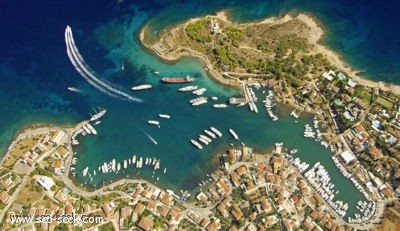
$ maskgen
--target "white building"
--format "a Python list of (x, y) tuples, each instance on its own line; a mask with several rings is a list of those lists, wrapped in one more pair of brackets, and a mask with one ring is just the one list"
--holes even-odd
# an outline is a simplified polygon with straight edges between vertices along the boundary
[(327, 80), (332, 81), (336, 75), (334, 71), (332, 70), (327, 71), (329, 72), (324, 72), (322, 75), (322, 77), (326, 78)]
[(59, 145), (63, 143), (63, 141), (67, 134), (63, 131), (61, 130), (57, 130), (51, 137), (49, 141), (57, 145)]
[(46, 191), (50, 191), (51, 187), (55, 185), (55, 183), (52, 178), (45, 176), (44, 176), (40, 178), (37, 182), (39, 185), (43, 187)]
[(343, 151), (341, 154), (340, 152), (340, 156), (346, 164), (348, 164), (354, 160), (356, 159), (354, 154), (349, 150), (347, 150)]
[(354, 88), (357, 84), (354, 80), (350, 79), (348, 81), (348, 86), (353, 87)]

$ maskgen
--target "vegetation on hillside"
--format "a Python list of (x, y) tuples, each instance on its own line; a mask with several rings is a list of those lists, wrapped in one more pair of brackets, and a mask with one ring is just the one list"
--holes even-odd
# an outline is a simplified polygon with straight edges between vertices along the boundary
[(198, 42), (204, 43), (205, 42), (209, 42), (212, 40), (209, 28), (207, 28), (207, 24), (208, 26), (210, 22), (210, 19), (205, 18), (203, 19), (202, 19), (192, 23), (189, 23), (186, 28), (187, 35), (192, 39)]

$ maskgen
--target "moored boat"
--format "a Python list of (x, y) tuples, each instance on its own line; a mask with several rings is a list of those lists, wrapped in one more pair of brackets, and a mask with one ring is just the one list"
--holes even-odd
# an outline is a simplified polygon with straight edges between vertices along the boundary
[(107, 111), (106, 109), (100, 109), (97, 113), (95, 110), (95, 113), (92, 117), (91, 115), (90, 121), (93, 121), (97, 120), (103, 116)]
[(216, 138), (217, 138), (215, 134), (212, 132), (206, 129), (203, 131), (209, 136), (215, 139)]
[(144, 85), (133, 86), (131, 89), (135, 91), (148, 89), (152, 88), (152, 85), (148, 84), (142, 84)]
[(211, 138), (208, 137), (202, 134), (200, 134), (199, 137), (201, 137), (201, 138), (206, 140), (207, 142), (211, 142), (212, 141)]
[(183, 83), (194, 82), (195, 80), (195, 78), (190, 76), (185, 76), (187, 77), (166, 77), (162, 78), (162, 80), (164, 83), (179, 84)]
[(152, 125), (156, 125), (156, 126), (160, 127), (160, 125), (159, 121), (153, 120), (148, 120), (148, 122), (147, 120), (148, 124)]
[(222, 133), (217, 129), (214, 127), (210, 127), (210, 130), (216, 134), (220, 137), (222, 137)]
[(226, 104), (213, 104), (213, 108), (226, 108), (229, 106)]
[(159, 114), (159, 117), (162, 118), (166, 119), (170, 119), (170, 115), (166, 114)]
[(201, 145), (196, 141), (192, 139), (190, 141), (193, 145), (199, 149), (203, 149), (202, 145)]
[(178, 91), (183, 92), (189, 91), (193, 91), (197, 89), (199, 87), (197, 86), (192, 85), (184, 87), (178, 89)]
[(229, 131), (232, 136), (235, 140), (239, 140), (239, 138), (235, 131), (233, 129), (229, 129)]
[(86, 167), (82, 172), (82, 175), (85, 176), (87, 175), (89, 168), (90, 167)]
[(207, 103), (207, 97), (200, 97), (193, 99), (188, 102), (192, 104), (192, 106), (196, 106)]
[(201, 89), (194, 90), (192, 93), (196, 95), (202, 95), (208, 90), (205, 88), (199, 88)]

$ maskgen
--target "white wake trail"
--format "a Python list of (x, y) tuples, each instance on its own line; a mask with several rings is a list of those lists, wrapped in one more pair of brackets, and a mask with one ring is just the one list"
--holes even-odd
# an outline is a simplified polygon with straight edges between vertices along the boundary
[(99, 78), (95, 72), (88, 66), (82, 57), (77, 47), (76, 47), (71, 28), (67, 25), (65, 32), (65, 41), (66, 43), (68, 56), (71, 62), (80, 75), (85, 78), (88, 82), (90, 84), (102, 92), (114, 97), (120, 97), (126, 100), (133, 102), (142, 102), (142, 100), (138, 98), (132, 96), (120, 90), (116, 89), (109, 84)]
[(76, 54), (72, 51), (73, 49), (71, 43), (70, 44), (69, 34), (66, 29), (65, 34), (65, 39), (67, 47), (67, 53), (70, 60), (75, 69), (89, 84), (93, 86), (97, 89), (106, 94), (112, 97), (120, 97), (107, 91), (106, 89), (99, 85), (88, 76), (82, 68), (81, 68), (76, 59), (77, 59)]

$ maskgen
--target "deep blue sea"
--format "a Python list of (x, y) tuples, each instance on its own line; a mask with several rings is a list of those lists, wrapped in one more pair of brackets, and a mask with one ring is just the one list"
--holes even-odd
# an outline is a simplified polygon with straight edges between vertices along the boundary
[[(395, 1), (327, 0), (313, 1), (279, 0), (247, 1), (134, 1), (122, 0), (72, 1), (27, 0), (23, 1), (0, 1), (0, 94), (0, 152), (4, 152), (14, 136), (23, 128), (35, 123), (72, 124), (88, 118), (91, 108), (98, 106), (107, 108), (108, 112), (97, 129), (100, 135), (81, 138), (78, 148), (77, 182), (87, 182), (79, 172), (87, 166), (94, 170), (104, 162), (114, 158), (120, 162), (134, 155), (161, 158), (161, 167), (169, 169), (166, 175), (159, 174), (160, 184), (175, 189), (192, 188), (215, 168), (215, 151), (226, 149), (233, 141), (227, 132), (227, 128), (234, 128), (245, 143), (261, 151), (270, 148), (273, 143), (282, 140), (291, 148), (299, 147), (299, 157), (311, 163), (319, 161), (332, 170), (331, 174), (335, 185), (344, 185), (348, 192), (337, 195), (352, 206), (355, 201), (362, 199), (362, 195), (335, 170), (328, 151), (312, 141), (304, 139), (301, 135), (304, 123), (311, 121), (307, 116), (297, 124), (286, 115), (291, 111), (282, 107), (280, 111), (282, 118), (276, 123), (271, 122), (263, 113), (256, 115), (245, 108), (233, 108), (218, 111), (207, 106), (202, 106), (197, 110), (186, 103), (192, 96), (176, 92), (178, 87), (160, 84), (159, 77), (167, 75), (195, 75), (198, 85), (209, 88), (206, 94), (218, 96), (221, 102), (239, 93), (232, 89), (220, 86), (208, 78), (200, 61), (192, 58), (185, 58), (174, 64), (165, 64), (141, 47), (137, 39), (137, 31), (147, 22), (154, 37), (167, 27), (196, 16), (215, 13), (220, 10), (228, 10), (233, 20), (239, 22), (262, 19), (266, 17), (283, 15), (289, 12), (308, 12), (314, 14), (324, 26), (328, 36), (321, 42), (339, 53), (348, 64), (363, 72), (366, 78), (400, 84), (400, 33), (398, 8), (400, 4)], [(76, 44), (87, 63), (97, 74), (117, 88), (130, 94), (143, 99), (144, 103), (131, 103), (107, 96), (91, 86), (76, 72), (67, 56), (64, 38), (66, 24), (72, 27)], [(223, 138), (201, 151), (193, 148), (188, 141), (210, 126), (218, 127), (224, 134)], [(100, 185), (105, 180), (113, 180), (127, 175), (136, 177), (137, 171), (132, 169), (118, 175), (98, 175), (92, 184)], [(173, 118), (163, 122), (161, 128), (150, 127), (145, 121), (157, 118), (158, 113), (169, 113)], [(130, 86), (150, 82), (156, 89), (136, 93), (130, 92)], [(143, 135), (143, 130), (155, 137), (160, 145), (155, 146)], [(140, 173), (142, 177), (151, 180), (151, 169)], [(68, 91), (66, 87), (76, 87), (83, 91), (79, 94)], [(161, 76), (154, 75), (153, 71), (159, 71)], [(124, 71), (120, 70), (121, 62), (125, 67)]]

